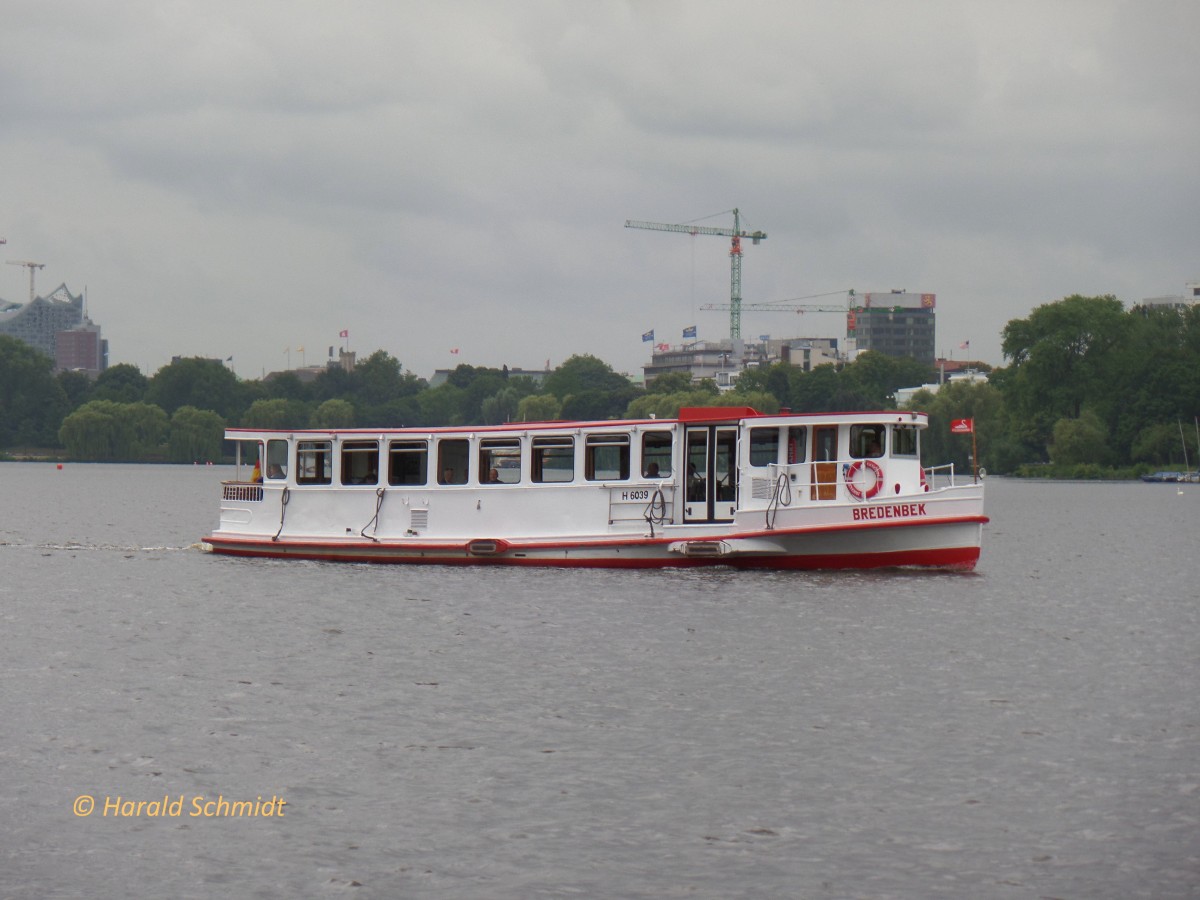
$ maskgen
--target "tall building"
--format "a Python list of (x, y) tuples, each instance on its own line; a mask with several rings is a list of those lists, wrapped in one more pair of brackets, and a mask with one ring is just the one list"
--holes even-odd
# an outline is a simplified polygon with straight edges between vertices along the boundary
[(107, 367), (107, 342), (101, 338), (100, 327), (85, 319), (84, 323), (69, 330), (56, 332), (55, 337), (55, 361), (57, 370), (80, 371), (96, 376)]
[(107, 363), (107, 343), (100, 337), (100, 328), (85, 316), (83, 295), (74, 295), (62, 284), (48, 295), (36, 297), (27, 304), (12, 303), (0, 300), (0, 334), (6, 334), (23, 341), (54, 360), (56, 370), (71, 369), (97, 374), (105, 368)]
[(936, 298), (934, 294), (895, 291), (888, 293), (869, 293), (861, 295), (861, 304), (847, 313), (847, 335), (853, 350), (859, 352), (871, 350), (895, 357), (911, 357), (932, 367), (936, 356), (935, 312)]

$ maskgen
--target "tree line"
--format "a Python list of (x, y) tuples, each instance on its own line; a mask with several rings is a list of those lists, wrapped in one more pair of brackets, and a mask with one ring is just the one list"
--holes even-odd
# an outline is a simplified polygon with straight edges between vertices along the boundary
[[(671, 417), (683, 406), (738, 405), (773, 413), (784, 408), (806, 412), (891, 409), (897, 389), (936, 382), (937, 373), (916, 361), (866, 351), (848, 365), (824, 365), (808, 371), (781, 363), (743, 371), (734, 390), (722, 394), (710, 380), (696, 385), (684, 373), (659, 376), (647, 387), (638, 386), (593, 355), (575, 355), (537, 381), (499, 369), (460, 365), (437, 387), (405, 370), (396, 358), (379, 349), (348, 371), (332, 367), (306, 383), (290, 371), (261, 380), (241, 380), (218, 360), (179, 359), (148, 377), (132, 364), (113, 365), (94, 380), (74, 371), (54, 374), (52, 360), (22, 342), (0, 335), (0, 451), (36, 450), (80, 460), (197, 462), (225, 459), (224, 429), (228, 426), (284, 429), (499, 424), (507, 421)], [(1117, 298), (1072, 296), (1036, 308), (1027, 318), (1009, 321), (1002, 334), (1006, 366), (990, 372), (988, 383), (955, 383), (918, 393), (910, 405), (930, 414), (931, 425), (924, 440), (925, 462), (970, 467), (971, 441), (949, 431), (951, 419), (973, 418), (981, 464), (996, 473), (1031, 472), (1031, 465), (1076, 478), (1116, 470), (1183, 465), (1179, 422), (1191, 422), (1200, 409), (1200, 308), (1124, 308)], [(1194, 431), (1184, 429), (1190, 461), (1196, 459)]]

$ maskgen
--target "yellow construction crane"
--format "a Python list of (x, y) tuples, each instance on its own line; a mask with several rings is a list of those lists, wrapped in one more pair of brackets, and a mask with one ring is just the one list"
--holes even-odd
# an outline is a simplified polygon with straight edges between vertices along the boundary
[(683, 233), (694, 235), (707, 235), (726, 236), (731, 238), (731, 293), (728, 308), (730, 312), (730, 337), (732, 341), (741, 337), (741, 312), (742, 308), (741, 287), (741, 265), (742, 259), (741, 238), (749, 238), (756, 245), (766, 238), (767, 234), (762, 231), (749, 232), (742, 230), (739, 211), (736, 207), (732, 212), (734, 216), (734, 225), (733, 229), (683, 224), (669, 224), (632, 220), (627, 220), (624, 227)]
[(27, 261), (7, 261), (11, 265), (18, 265), (29, 268), (30, 286), (30, 303), (35, 299), (35, 293), (34, 278), (36, 269), (44, 268), (45, 264)]

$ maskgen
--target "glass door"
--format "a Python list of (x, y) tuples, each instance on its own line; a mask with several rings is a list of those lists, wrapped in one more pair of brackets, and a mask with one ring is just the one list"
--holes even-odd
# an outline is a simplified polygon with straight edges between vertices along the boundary
[(696, 426), (687, 428), (685, 438), (686, 454), (684, 522), (732, 521), (737, 504), (737, 426)]

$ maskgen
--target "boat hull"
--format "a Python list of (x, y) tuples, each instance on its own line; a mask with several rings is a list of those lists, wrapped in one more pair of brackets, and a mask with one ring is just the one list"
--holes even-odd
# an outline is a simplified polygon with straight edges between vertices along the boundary
[(746, 569), (810, 570), (914, 567), (970, 571), (978, 564), (984, 516), (929, 523), (762, 532), (738, 534), (667, 533), (660, 536), (561, 541), (486, 539), (459, 541), (263, 538), (215, 533), (204, 540), (211, 552), (230, 556), (362, 563), (605, 568), (658, 568), (724, 566)]

